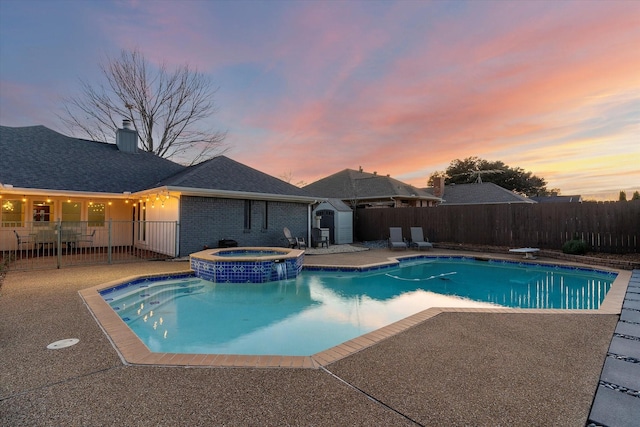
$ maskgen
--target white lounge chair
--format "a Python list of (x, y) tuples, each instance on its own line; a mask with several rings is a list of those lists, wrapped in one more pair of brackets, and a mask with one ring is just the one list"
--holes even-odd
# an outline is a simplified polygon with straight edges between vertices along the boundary
[(407, 249), (407, 244), (404, 240), (402, 236), (402, 227), (390, 227), (389, 248), (393, 250), (394, 249)]
[(428, 241), (429, 240), (424, 238), (424, 235), (422, 227), (411, 227), (411, 239), (410, 246), (416, 247), (420, 250), (425, 249), (429, 249), (433, 248), (433, 244)]

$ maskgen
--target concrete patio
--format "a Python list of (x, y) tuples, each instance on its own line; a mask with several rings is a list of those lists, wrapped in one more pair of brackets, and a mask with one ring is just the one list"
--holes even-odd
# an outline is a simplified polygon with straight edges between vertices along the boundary
[[(209, 368), (132, 366), (124, 364), (78, 294), (79, 290), (130, 275), (177, 271), (189, 268), (186, 262), (144, 262), (135, 264), (85, 267), (27, 272), (9, 271), (0, 290), (0, 417), (5, 425), (313, 425), (317, 426), (354, 425), (531, 425), (582, 426), (587, 421), (605, 359), (619, 316), (615, 314), (569, 314), (444, 312), (382, 342), (319, 369)], [(332, 265), (371, 264), (399, 254), (382, 249), (363, 252), (308, 256), (306, 263)], [(63, 338), (80, 338), (78, 345), (58, 350), (47, 350), (46, 345)], [(448, 252), (434, 249), (433, 254)]]

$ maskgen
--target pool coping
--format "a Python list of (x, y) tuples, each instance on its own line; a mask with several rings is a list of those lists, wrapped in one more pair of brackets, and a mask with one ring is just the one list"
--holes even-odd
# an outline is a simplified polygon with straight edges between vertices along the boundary
[[(318, 369), (372, 346), (390, 337), (405, 331), (442, 313), (449, 312), (463, 313), (556, 314), (600, 314), (605, 315), (620, 314), (632, 272), (628, 271), (566, 262), (550, 262), (537, 260), (517, 261), (497, 256), (459, 255), (432, 255), (441, 258), (471, 258), (503, 260), (521, 264), (566, 266), (618, 273), (603, 302), (597, 310), (577, 309), (549, 309), (432, 307), (385, 326), (309, 356), (256, 355), (212, 354), (192, 354), (152, 352), (146, 346), (101, 296), (100, 291), (128, 282), (166, 276), (166, 274), (153, 274), (129, 276), (78, 291), (92, 315), (118, 354), (124, 365), (147, 365), (169, 367), (210, 367), (297, 368)], [(372, 271), (412, 258), (424, 258), (425, 255), (390, 256), (386, 262), (347, 266), (305, 265), (305, 269), (331, 270)], [(171, 276), (186, 274), (193, 274), (192, 270), (172, 272)]]

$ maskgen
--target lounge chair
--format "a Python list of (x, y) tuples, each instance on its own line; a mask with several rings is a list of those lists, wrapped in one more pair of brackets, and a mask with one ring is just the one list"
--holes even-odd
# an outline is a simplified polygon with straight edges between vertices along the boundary
[(402, 236), (402, 227), (390, 227), (389, 249), (407, 249), (407, 244), (404, 240)]
[(312, 228), (311, 232), (312, 238), (312, 245), (316, 247), (320, 247), (324, 246), (329, 247), (329, 241), (328, 237), (324, 236), (323, 238), (322, 233), (322, 232), (320, 228)]
[(420, 250), (424, 249), (430, 249), (434, 247), (427, 239), (425, 240), (423, 232), (422, 227), (411, 227), (411, 238), (410, 247), (416, 247)]
[(287, 227), (284, 227), (283, 231), (286, 239), (288, 240), (290, 248), (294, 248), (301, 249), (302, 247), (306, 247), (306, 243), (303, 237), (293, 237), (290, 231)]

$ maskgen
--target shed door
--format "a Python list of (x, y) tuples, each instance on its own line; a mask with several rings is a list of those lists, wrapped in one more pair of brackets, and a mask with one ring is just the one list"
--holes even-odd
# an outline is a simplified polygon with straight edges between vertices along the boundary
[(334, 230), (335, 230), (334, 217), (335, 212), (332, 210), (317, 210), (315, 214), (317, 216), (321, 216), (320, 227), (323, 228), (328, 228), (330, 232), (330, 243), (335, 245), (335, 241)]

